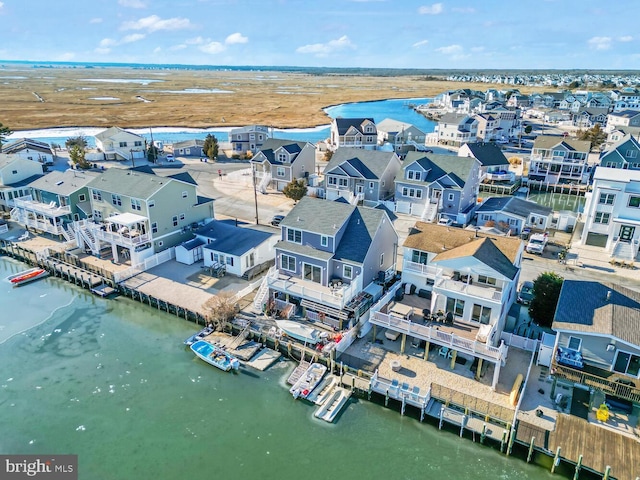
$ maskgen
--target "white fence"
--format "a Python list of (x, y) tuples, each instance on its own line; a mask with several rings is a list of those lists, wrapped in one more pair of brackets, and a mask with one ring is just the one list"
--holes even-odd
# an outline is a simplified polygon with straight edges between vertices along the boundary
[(132, 266), (125, 270), (114, 273), (114, 281), (117, 283), (124, 281), (152, 268), (175, 258), (175, 248), (172, 247), (168, 249), (158, 253), (146, 259), (142, 263)]
[(501, 337), (500, 337), (505, 343), (511, 347), (513, 347), (528, 351), (537, 351), (539, 347), (540, 341), (536, 339), (531, 339), (513, 334), (512, 333), (502, 332)]

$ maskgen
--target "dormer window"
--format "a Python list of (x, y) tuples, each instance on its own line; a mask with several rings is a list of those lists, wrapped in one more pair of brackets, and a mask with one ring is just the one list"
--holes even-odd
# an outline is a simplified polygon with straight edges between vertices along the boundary
[(287, 161), (288, 159), (286, 153), (282, 152), (278, 154), (278, 161), (282, 163), (288, 162)]

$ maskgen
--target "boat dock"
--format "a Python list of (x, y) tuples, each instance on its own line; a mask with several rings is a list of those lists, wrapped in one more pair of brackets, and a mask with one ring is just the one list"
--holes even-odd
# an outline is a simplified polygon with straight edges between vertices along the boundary
[(117, 290), (108, 285), (104, 283), (96, 287), (93, 287), (89, 290), (93, 293), (101, 297), (105, 298), (117, 292)]
[(329, 423), (332, 423), (345, 405), (351, 396), (351, 391), (341, 387), (335, 386), (330, 392), (328, 396), (316, 411), (314, 414), (315, 417), (323, 420)]
[(281, 358), (281, 354), (274, 350), (267, 348), (262, 348), (259, 352), (248, 361), (245, 363), (249, 366), (258, 370), (263, 371), (268, 368)]
[(308, 369), (310, 365), (310, 362), (302, 361), (300, 363), (294, 370), (290, 375), (287, 380), (287, 384), (293, 385), (297, 383), (302, 376)]

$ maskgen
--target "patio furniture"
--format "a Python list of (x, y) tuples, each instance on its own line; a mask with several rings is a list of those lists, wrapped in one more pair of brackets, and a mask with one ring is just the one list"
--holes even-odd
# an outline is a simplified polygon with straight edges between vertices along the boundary
[(401, 392), (404, 396), (405, 395), (409, 394), (409, 384), (405, 382), (403, 382), (401, 388)]
[(452, 350), (447, 347), (441, 347), (439, 350), (439, 356), (443, 356), (445, 358), (452, 358), (452, 354), (453, 354)]
[(391, 385), (390, 389), (395, 389), (397, 391), (399, 387), (399, 381), (397, 379), (393, 379)]

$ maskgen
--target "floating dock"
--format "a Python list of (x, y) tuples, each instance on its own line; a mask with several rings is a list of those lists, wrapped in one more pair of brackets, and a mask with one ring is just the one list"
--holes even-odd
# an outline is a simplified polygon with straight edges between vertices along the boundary
[(93, 287), (89, 290), (93, 293), (101, 297), (105, 298), (117, 292), (117, 290), (113, 288), (108, 285), (104, 283), (96, 287)]
[(263, 348), (245, 364), (263, 372), (281, 358), (281, 354), (274, 350), (268, 348)]
[(314, 414), (315, 417), (323, 420), (329, 423), (333, 422), (339, 413), (346, 404), (351, 395), (351, 391), (341, 387), (335, 386), (330, 392), (323, 404), (318, 408)]

